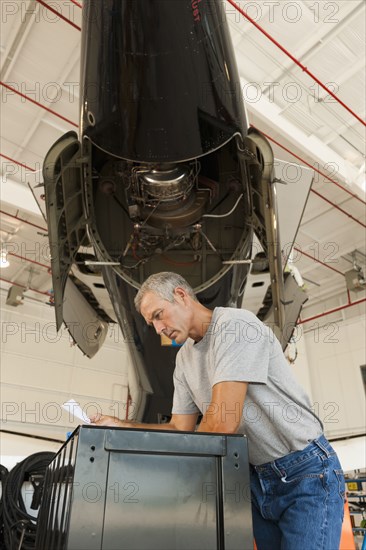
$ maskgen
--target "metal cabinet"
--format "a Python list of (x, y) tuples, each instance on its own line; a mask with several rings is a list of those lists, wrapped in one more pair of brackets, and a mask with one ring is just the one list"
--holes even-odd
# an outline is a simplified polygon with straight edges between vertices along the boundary
[(78, 428), (61, 449), (47, 471), (38, 527), (37, 550), (240, 550), (253, 548), (247, 444), (246, 437), (241, 435), (212, 434), (83, 426)]

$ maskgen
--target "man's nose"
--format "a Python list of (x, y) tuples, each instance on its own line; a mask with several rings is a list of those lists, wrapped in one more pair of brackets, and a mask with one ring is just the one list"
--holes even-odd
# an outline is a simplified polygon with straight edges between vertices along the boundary
[(163, 331), (165, 328), (165, 326), (163, 322), (159, 320), (154, 320), (153, 323), (153, 325), (157, 334), (160, 335)]

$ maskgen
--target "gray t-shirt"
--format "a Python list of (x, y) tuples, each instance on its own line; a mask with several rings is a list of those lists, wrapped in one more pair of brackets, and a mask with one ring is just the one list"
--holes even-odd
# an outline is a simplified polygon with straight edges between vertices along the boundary
[[(270, 328), (266, 326), (251, 312), (241, 309), (219, 307), (214, 310), (211, 322), (203, 339), (196, 344), (192, 339), (188, 339), (177, 355), (174, 376), (174, 394), (172, 414), (181, 414), (204, 413), (211, 402), (213, 385), (225, 381), (237, 381), (248, 382), (248, 388), (243, 410), (238, 410), (239, 404), (232, 403), (220, 412), (223, 417), (235, 414), (242, 416), (238, 432), (248, 436), (250, 462), (254, 465), (262, 464), (279, 458), (291, 452), (304, 449), (311, 441), (323, 433), (322, 424), (312, 411), (308, 396), (297, 382), (284, 355), (280, 344)], [(214, 403), (210, 409), (211, 414), (218, 405)]]

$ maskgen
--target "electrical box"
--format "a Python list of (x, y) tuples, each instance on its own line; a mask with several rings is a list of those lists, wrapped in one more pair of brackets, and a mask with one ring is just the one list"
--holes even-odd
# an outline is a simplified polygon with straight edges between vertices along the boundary
[(358, 292), (359, 291), (365, 290), (366, 286), (366, 280), (365, 280), (361, 271), (354, 269), (348, 270), (345, 274), (347, 289), (350, 290)]
[(9, 288), (6, 301), (7, 306), (8, 305), (15, 306), (15, 307), (23, 304), (24, 292), (25, 289), (22, 287), (17, 285), (13, 285)]
[(36, 545), (37, 550), (164, 550), (240, 550), (253, 548), (247, 439), (243, 435), (209, 434), (160, 430), (145, 430), (83, 426), (78, 428), (59, 452), (46, 473), (43, 497), (39, 515)]

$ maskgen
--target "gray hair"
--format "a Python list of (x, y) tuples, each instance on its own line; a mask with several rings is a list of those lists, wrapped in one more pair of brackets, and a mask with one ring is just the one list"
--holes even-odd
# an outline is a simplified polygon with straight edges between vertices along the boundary
[(192, 288), (182, 276), (176, 273), (170, 272), (161, 272), (152, 275), (143, 283), (134, 299), (135, 306), (138, 312), (140, 312), (141, 303), (146, 293), (152, 292), (163, 299), (173, 303), (174, 301), (174, 292), (177, 287), (182, 287), (193, 300), (198, 301)]

